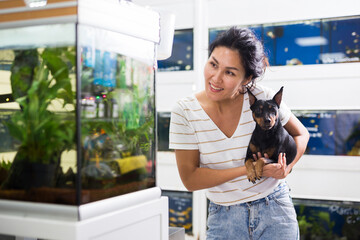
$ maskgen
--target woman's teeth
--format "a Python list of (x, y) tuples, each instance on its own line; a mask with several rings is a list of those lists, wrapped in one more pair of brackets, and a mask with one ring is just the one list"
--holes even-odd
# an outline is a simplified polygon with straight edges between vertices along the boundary
[(211, 88), (218, 91), (223, 90), (223, 88), (218, 88), (214, 86), (210, 83)]

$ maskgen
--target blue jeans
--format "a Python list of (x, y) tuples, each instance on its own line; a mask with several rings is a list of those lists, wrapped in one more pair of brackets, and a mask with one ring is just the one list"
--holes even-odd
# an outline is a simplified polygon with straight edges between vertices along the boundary
[(282, 183), (270, 194), (264, 198), (250, 202), (229, 206), (222, 206), (210, 202), (209, 209), (207, 237), (207, 240), (288, 240), (295, 240), (299, 239), (299, 229), (295, 210), (289, 192), (289, 188), (286, 183)]

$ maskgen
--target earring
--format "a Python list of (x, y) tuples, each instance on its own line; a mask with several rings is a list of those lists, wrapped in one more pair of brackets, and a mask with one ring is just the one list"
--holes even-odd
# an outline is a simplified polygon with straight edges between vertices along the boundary
[(245, 94), (249, 88), (250, 90), (254, 88), (255, 87), (255, 83), (256, 83), (254, 79), (251, 80), (251, 81), (244, 85), (243, 84), (243, 88), (245, 88)]
[(244, 85), (240, 86), (242, 87), (241, 91), (239, 88), (239, 93), (241, 94), (245, 94), (247, 91), (247, 87), (246, 86), (248, 85)]

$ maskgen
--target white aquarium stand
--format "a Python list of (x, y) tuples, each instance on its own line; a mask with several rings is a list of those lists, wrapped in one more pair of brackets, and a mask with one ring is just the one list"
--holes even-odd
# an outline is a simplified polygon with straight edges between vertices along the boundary
[(167, 197), (162, 197), (160, 189), (156, 187), (149, 189), (140, 191), (79, 206), (70, 206), (51, 204), (43, 204), (13, 201), (0, 200), (0, 234), (16, 236), (16, 240), (29, 240), (40, 239), (63, 240), (112, 240), (116, 239), (129, 240), (145, 239), (150, 240), (165, 240), (169, 239), (168, 215), (168, 201)]

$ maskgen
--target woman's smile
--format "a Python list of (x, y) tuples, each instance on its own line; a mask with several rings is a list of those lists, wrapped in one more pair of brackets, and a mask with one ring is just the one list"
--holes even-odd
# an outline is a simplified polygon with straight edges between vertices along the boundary
[(223, 88), (218, 87), (210, 82), (209, 81), (210, 89), (212, 92), (219, 92), (221, 91), (225, 89)]

